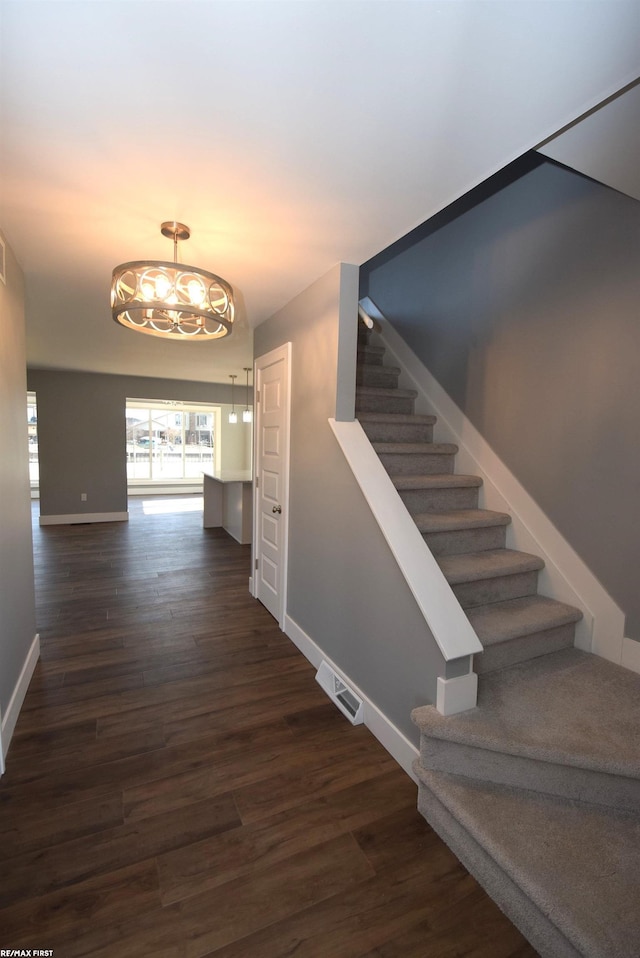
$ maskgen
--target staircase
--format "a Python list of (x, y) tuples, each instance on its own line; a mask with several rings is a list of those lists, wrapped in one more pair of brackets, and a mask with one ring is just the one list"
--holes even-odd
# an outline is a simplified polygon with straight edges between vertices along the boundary
[(640, 676), (573, 648), (575, 623), (581, 618), (581, 611), (537, 593), (537, 577), (544, 563), (538, 557), (505, 548), (509, 515), (477, 508), (481, 479), (454, 473), (456, 446), (433, 442), (434, 417), (414, 414), (415, 392), (398, 388), (399, 369), (384, 365), (384, 347), (371, 344), (367, 333), (359, 336), (356, 415), (484, 646), (473, 667), (481, 675), (477, 708), (445, 719), (432, 705), (414, 710), (413, 718), (421, 733), (420, 759), (416, 761), (420, 811), (544, 958), (638, 958), (640, 954)]

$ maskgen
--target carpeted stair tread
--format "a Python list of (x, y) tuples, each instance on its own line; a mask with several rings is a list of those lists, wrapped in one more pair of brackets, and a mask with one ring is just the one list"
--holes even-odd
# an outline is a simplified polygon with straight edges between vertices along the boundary
[(413, 390), (397, 388), (398, 387), (388, 387), (358, 385), (358, 395), (365, 396), (373, 396), (382, 397), (415, 399), (417, 396), (417, 391)]
[(438, 557), (437, 561), (448, 582), (452, 585), (460, 583), (488, 579), (510, 574), (514, 574), (531, 571), (538, 571), (544, 567), (544, 561), (536, 556), (526, 553), (507, 549), (497, 549), (480, 552)]
[(532, 595), (468, 609), (466, 614), (478, 637), (485, 648), (523, 636), (553, 629), (579, 621), (582, 617), (582, 613), (574, 607), (540, 595)]
[(386, 351), (385, 347), (374, 345), (360, 340), (357, 345), (357, 350), (358, 356), (367, 357), (383, 357)]
[(419, 530), (423, 533), (447, 532), (465, 529), (483, 528), (491, 526), (501, 526), (508, 525), (511, 520), (509, 514), (481, 509), (460, 509), (447, 512), (423, 513), (414, 515), (413, 518)]
[(392, 482), (397, 489), (403, 491), (423, 489), (431, 489), (471, 487), (478, 487), (482, 485), (481, 477), (459, 474), (436, 474), (432, 475), (396, 474), (391, 476)]
[[(545, 958), (573, 955), (585, 958), (638, 958), (640, 937), (639, 879), (640, 871), (640, 816), (542, 795), (522, 789), (503, 787), (427, 770), (416, 764), (415, 769), (421, 783), (419, 809), (452, 849)], [(515, 823), (517, 827), (505, 827), (505, 823)]]
[(411, 424), (434, 425), (437, 417), (429, 415), (376, 412), (360, 412), (357, 417), (359, 421), (364, 422)]
[(455, 743), (559, 765), (566, 765), (640, 780), (640, 675), (601, 658), (571, 647), (483, 676), (479, 684), (477, 708), (445, 718), (431, 705), (414, 710), (412, 717), (423, 735)]
[(378, 455), (390, 454), (400, 454), (409, 456), (414, 455), (455, 455), (458, 449), (456, 445), (448, 443), (403, 442), (376, 442), (371, 444)]
[(358, 372), (369, 370), (373, 373), (383, 371), (394, 376), (399, 376), (401, 372), (400, 367), (387, 365), (380, 365), (373, 363), (368, 364), (364, 363), (358, 367)]

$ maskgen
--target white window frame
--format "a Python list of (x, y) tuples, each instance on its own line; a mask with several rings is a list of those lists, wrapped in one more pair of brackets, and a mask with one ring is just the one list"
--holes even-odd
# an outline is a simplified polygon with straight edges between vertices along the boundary
[[(125, 441), (127, 449), (127, 484), (130, 490), (145, 486), (191, 486), (198, 481), (197, 477), (185, 476), (185, 413), (212, 416), (213, 456), (207, 463), (203, 463), (203, 471), (209, 471), (213, 465), (214, 470), (219, 471), (221, 458), (222, 409), (220, 405), (212, 403), (199, 403), (176, 400), (167, 400), (127, 397), (124, 410), (125, 424)], [(130, 441), (126, 433), (126, 425), (128, 409), (140, 409), (149, 410), (150, 414), (149, 432), (152, 433), (153, 413), (164, 413), (172, 411), (181, 414), (181, 423), (182, 477), (169, 478), (153, 476), (153, 456), (149, 458), (149, 476), (142, 478), (134, 478), (129, 475), (129, 449)]]

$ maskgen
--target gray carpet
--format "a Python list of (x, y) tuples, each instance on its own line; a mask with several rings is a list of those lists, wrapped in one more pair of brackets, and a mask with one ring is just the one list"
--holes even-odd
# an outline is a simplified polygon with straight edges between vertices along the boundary
[(640, 954), (640, 676), (599, 658), (571, 648), (482, 676), (477, 708), (446, 718), (430, 706), (414, 710), (413, 717), (421, 732), (421, 756), (414, 766), (420, 782), (419, 809), (544, 958), (637, 958)]
[(419, 809), (544, 958), (638, 958), (640, 947), (640, 819), (635, 815), (547, 796), (522, 789), (503, 787), (427, 770), (415, 764), (421, 781)]
[(432, 707), (414, 710), (414, 719), (423, 732), (430, 736), (555, 763), (575, 765), (615, 774), (621, 773), (640, 779), (640, 676), (599, 657), (572, 648), (483, 676), (479, 689), (478, 708), (460, 714), (451, 719), (444, 718)]

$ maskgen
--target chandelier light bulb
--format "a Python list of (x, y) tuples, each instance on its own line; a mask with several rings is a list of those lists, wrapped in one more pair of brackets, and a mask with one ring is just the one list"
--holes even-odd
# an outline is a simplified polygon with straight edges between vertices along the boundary
[(249, 372), (251, 371), (251, 367), (243, 367), (246, 374), (246, 407), (242, 415), (242, 419), (244, 423), (248, 423), (252, 422), (252, 412), (249, 408), (249, 382), (248, 384)]
[(196, 279), (191, 279), (188, 284), (188, 291), (191, 304), (195, 306), (201, 305), (204, 301), (205, 295), (205, 291), (201, 282)]
[(155, 281), (155, 289), (156, 299), (162, 301), (166, 301), (171, 289), (171, 282), (165, 274), (159, 273)]
[(234, 399), (234, 391), (235, 379), (237, 378), (237, 374), (229, 374), (232, 381), (231, 388), (232, 409), (228, 416), (228, 420), (230, 424), (237, 424), (238, 420), (237, 412), (235, 412)]

